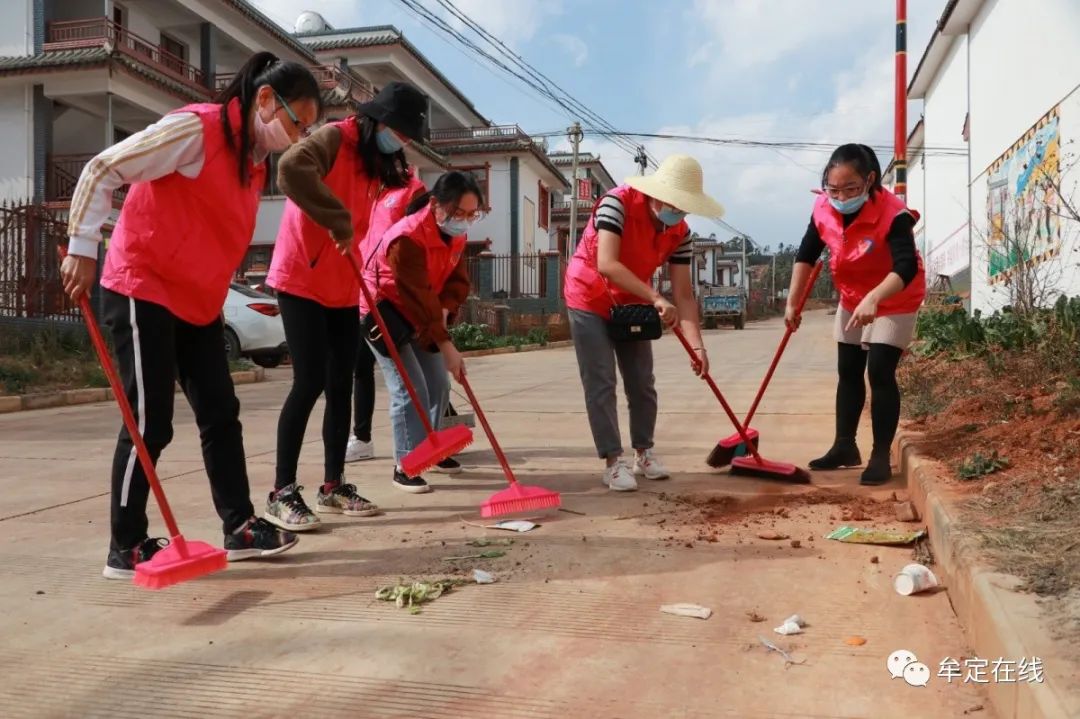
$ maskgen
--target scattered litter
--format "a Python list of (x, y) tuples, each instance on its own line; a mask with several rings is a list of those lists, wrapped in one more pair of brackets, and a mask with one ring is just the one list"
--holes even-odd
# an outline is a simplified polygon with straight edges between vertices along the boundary
[(792, 548), (797, 549), (801, 548), (802, 545), (800, 540), (791, 540), (790, 545)]
[(506, 552), (499, 550), (491, 550), (478, 554), (465, 555), (459, 556), (445, 557), (443, 561), (469, 560), (472, 559), (490, 559), (499, 558), (505, 556)]
[(764, 636), (759, 636), (759, 641), (765, 646), (767, 650), (779, 653), (785, 659), (785, 668), (790, 665), (797, 665), (805, 663), (805, 659), (798, 661), (792, 658), (792, 656)]
[(662, 605), (659, 610), (664, 613), (680, 616), (704, 619), (708, 619), (713, 613), (711, 609), (699, 605), (686, 603), (677, 603), (679, 604)]
[(872, 564), (879, 564), (880, 560), (878, 556), (874, 555), (876, 556), (871, 557), (870, 562)]
[(46, 592), (42, 590), (37, 590), (36, 593), (36, 595), (45, 595)]
[(775, 633), (786, 636), (798, 634), (802, 633), (803, 629), (807, 623), (797, 614), (788, 618), (778, 627), (774, 628)]
[(525, 520), (506, 520), (490, 525), (486, 525), (486, 528), (497, 529), (522, 533), (530, 531), (541, 525)]
[(785, 507), (777, 507), (774, 511), (774, 515), (784, 518), (788, 518), (790, 515), (790, 510)]
[(894, 587), (899, 594), (908, 596), (933, 589), (940, 585), (938, 580), (932, 571), (924, 565), (915, 563), (905, 566), (894, 578)]
[(825, 538), (847, 543), (902, 546), (912, 544), (926, 535), (926, 529), (907, 532), (899, 532), (860, 528), (846, 525), (842, 525), (828, 534)]
[(867, 640), (860, 636), (849, 636), (843, 640), (846, 645), (851, 646), (862, 646), (866, 644)]
[(981, 704), (977, 704), (963, 711), (963, 715), (968, 715), (979, 712), (984, 711), (985, 707)]
[(478, 538), (467, 543), (467, 546), (479, 547), (498, 546), (510, 546), (514, 543), (514, 539), (508, 539), (502, 538), (498, 539), (484, 538)]
[(931, 546), (928, 537), (924, 536), (917, 541), (914, 548), (912, 556), (913, 561), (926, 566), (930, 566), (935, 563)]
[(756, 536), (760, 539), (773, 541), (777, 541), (789, 539), (789, 535), (774, 531), (769, 530), (767, 531), (759, 532)]
[(921, 519), (913, 503), (909, 501), (894, 503), (894, 510), (897, 520), (903, 522), (917, 522)]
[(417, 581), (410, 583), (401, 583), (391, 586), (379, 587), (375, 593), (375, 599), (385, 601), (394, 602), (398, 608), (407, 608), (411, 614), (418, 614), (421, 610), (420, 605), (434, 600), (454, 587), (463, 584), (465, 580), (455, 579), (445, 579), (437, 581)]
[(496, 578), (495, 575), (480, 569), (473, 569), (473, 575), (474, 579), (477, 584), (491, 584), (496, 582)]
[(746, 615), (751, 622), (758, 623), (766, 621), (766, 617), (762, 616), (755, 611), (747, 611)]
[(559, 507), (559, 511), (576, 515), (581, 516), (587, 516), (586, 513), (570, 509), (563, 507)]

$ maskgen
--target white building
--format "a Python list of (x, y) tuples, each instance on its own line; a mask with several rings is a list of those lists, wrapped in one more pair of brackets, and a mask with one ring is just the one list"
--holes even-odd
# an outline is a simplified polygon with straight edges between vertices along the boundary
[[(602, 195), (618, 185), (601, 160), (600, 156), (587, 152), (579, 152), (578, 161), (578, 176), (576, 186), (577, 218), (576, 235), (578, 240), (588, 221), (595, 203)], [(551, 234), (552, 238), (550, 247), (565, 256), (569, 234), (570, 208), (574, 192), (557, 192), (553, 197)], [(573, 169), (573, 157), (571, 152), (558, 152), (549, 154), (552, 163), (559, 168), (567, 182), (570, 182)]]
[[(940, 275), (950, 277), (958, 290), (970, 288), (972, 308), (988, 312), (1010, 304), (1018, 261), (1056, 279), (1057, 293), (1080, 295), (1080, 224), (1064, 216), (1063, 202), (1080, 205), (1076, 140), (1080, 138), (1080, 45), (1080, 4), (1073, 0), (949, 0), (909, 86), (909, 97), (924, 100), (923, 118), (910, 139), (908, 201), (923, 214), (919, 238), (931, 283)], [(1009, 232), (1030, 256), (1023, 261), (1007, 249)], [(1064, 189), (1060, 199), (1054, 185)]]

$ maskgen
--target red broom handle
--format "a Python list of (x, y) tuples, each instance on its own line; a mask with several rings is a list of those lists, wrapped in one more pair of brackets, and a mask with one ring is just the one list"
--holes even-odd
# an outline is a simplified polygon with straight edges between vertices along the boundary
[[(706, 372), (703, 377), (722, 406), (743, 441), (758, 463), (765, 464), (760, 455), (728, 403), (710, 375)], [(697, 367), (701, 364), (696, 355), (693, 348), (685, 337), (681, 329), (677, 326), (673, 326), (672, 330)]]
[(428, 435), (434, 435), (435, 431), (428, 416), (428, 410), (423, 405), (409, 377), (397, 348), (392, 341), (387, 327), (366, 284), (356, 259), (351, 252), (345, 255), (359, 282), (360, 287), (371, 313), (375, 319), (391, 357), (401, 377), (413, 404), (423, 424)]
[[(778, 365), (780, 359), (794, 331), (789, 326), (785, 331), (783, 338), (776, 352), (750, 409), (743, 422), (744, 428), (749, 426), (768, 385)], [(796, 307), (796, 316), (801, 316), (812, 289), (821, 271), (823, 263), (819, 260), (814, 265), (808, 280), (798, 300)]]
[(463, 374), (460, 381), (465, 390), (469, 400), (477, 415), (508, 480), (512, 484), (517, 482), (505, 456), (479, 404), (473, 391), (464, 374)]
[[(90, 305), (89, 294), (85, 291), (77, 302), (100, 363), (109, 383), (122, 415), (124, 424), (131, 438), (150, 487), (154, 495), (171, 538), (179, 537), (180, 532), (159, 480), (151, 455), (139, 430), (134, 414)], [(59, 248), (58, 252), (62, 260), (66, 253), (63, 248)], [(182, 554), (186, 554), (182, 542), (178, 546)]]

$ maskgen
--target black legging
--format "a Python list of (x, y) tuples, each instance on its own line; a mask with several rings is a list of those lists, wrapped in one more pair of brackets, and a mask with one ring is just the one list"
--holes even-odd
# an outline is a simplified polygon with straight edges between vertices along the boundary
[(896, 370), (903, 353), (902, 349), (889, 345), (876, 343), (870, 344), (868, 352), (858, 345), (838, 343), (838, 371), (839, 379), (836, 397), (836, 436), (838, 441), (845, 440), (854, 441), (859, 421), (866, 399), (866, 388), (864, 375), (868, 375), (871, 389), (871, 415), (873, 432), (874, 448), (883, 451), (890, 447), (898, 426), (900, 411), (900, 393), (896, 378)]
[(353, 402), (354, 420), (353, 434), (359, 440), (365, 442), (371, 442), (372, 421), (375, 405), (375, 358), (370, 347), (367, 342), (360, 339), (354, 378)]
[(277, 437), (277, 458), (275, 488), (280, 489), (296, 482), (297, 467), (309, 416), (320, 394), (325, 393), (326, 399), (322, 430), (325, 456), (325, 483), (337, 483), (344, 469), (344, 460), (349, 431), (350, 409), (349, 397), (359, 340), (359, 312), (357, 307), (328, 308), (314, 301), (280, 292), (278, 298), (293, 369), (293, 384), (280, 414)]

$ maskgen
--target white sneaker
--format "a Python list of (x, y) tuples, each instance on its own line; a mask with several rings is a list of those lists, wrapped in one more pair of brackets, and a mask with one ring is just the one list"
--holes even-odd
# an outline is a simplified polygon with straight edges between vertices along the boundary
[(656, 458), (651, 449), (648, 449), (636, 454), (633, 471), (634, 475), (640, 477), (644, 477), (651, 480), (661, 480), (670, 478), (670, 474), (666, 468), (660, 460)]
[(347, 446), (345, 458), (345, 463), (350, 463), (360, 461), (370, 460), (375, 458), (373, 441), (364, 442), (358, 439), (354, 436), (350, 436)]
[(627, 460), (619, 458), (615, 463), (605, 469), (603, 479), (603, 483), (613, 491), (635, 491), (639, 488), (630, 466)]

